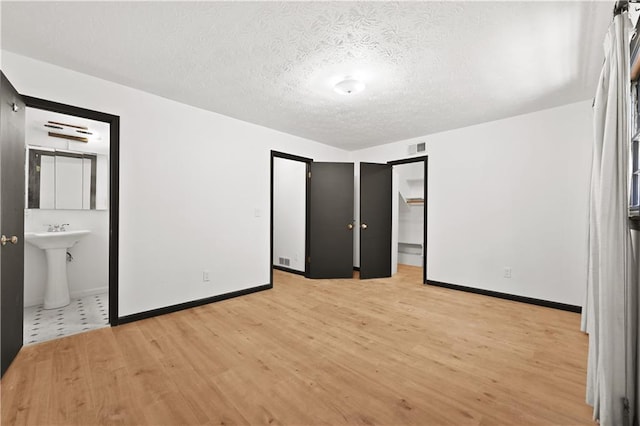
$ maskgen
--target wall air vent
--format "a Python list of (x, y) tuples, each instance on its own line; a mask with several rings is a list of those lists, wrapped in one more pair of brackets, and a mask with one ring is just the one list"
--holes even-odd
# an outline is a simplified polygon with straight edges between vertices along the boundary
[(288, 258), (283, 257), (279, 257), (279, 264), (283, 266), (290, 266), (290, 259)]
[(421, 143), (413, 144), (409, 145), (409, 153), (410, 155), (427, 152), (426, 151), (426, 142), (419, 142)]

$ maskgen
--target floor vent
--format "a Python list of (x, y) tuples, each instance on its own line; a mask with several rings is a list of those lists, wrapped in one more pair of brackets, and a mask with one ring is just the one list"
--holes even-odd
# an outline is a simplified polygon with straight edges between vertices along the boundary
[(279, 257), (279, 264), (283, 266), (290, 266), (290, 260), (289, 258)]

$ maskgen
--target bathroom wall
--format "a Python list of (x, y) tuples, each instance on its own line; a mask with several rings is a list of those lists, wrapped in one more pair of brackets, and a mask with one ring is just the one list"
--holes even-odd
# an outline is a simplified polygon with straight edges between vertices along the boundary
[[(97, 165), (96, 176), (96, 209), (108, 209), (109, 163), (108, 159), (110, 142), (109, 125), (106, 123), (33, 108), (26, 108), (25, 140), (27, 145), (35, 147), (44, 147), (49, 149), (96, 154)], [(48, 130), (44, 125), (46, 121), (53, 121), (88, 127), (96, 137), (91, 139), (87, 142), (80, 142), (48, 136)], [(29, 187), (27, 183), (25, 190)], [(28, 164), (24, 166), (28, 169)]]
[[(69, 223), (68, 230), (90, 230), (90, 234), (84, 237), (68, 251), (74, 257), (67, 265), (69, 288), (72, 297), (79, 297), (108, 291), (108, 251), (109, 235), (108, 222), (109, 214), (107, 210), (71, 210), (25, 209), (25, 232), (47, 231), (48, 224)], [(26, 115), (25, 141), (27, 145), (41, 147), (81, 152), (98, 153), (96, 205), (104, 207), (108, 206), (108, 169), (109, 125), (76, 118), (70, 118), (63, 115), (35, 109), (27, 108)], [(27, 243), (25, 247), (25, 307), (43, 303), (47, 264), (44, 251)], [(101, 140), (87, 143), (71, 141), (48, 136), (43, 124), (49, 120), (87, 126), (100, 133)]]
[[(587, 265), (587, 208), (593, 134), (591, 99), (555, 108), (352, 152), (353, 161), (385, 162), (409, 157), (409, 145), (425, 141), (429, 160), (428, 200), (427, 279), (580, 306), (584, 296)], [(355, 238), (356, 261), (360, 258), (357, 232)], [(504, 267), (512, 268), (511, 279), (504, 276)]]
[[(120, 116), (120, 170), (119, 315), (123, 316), (268, 284), (270, 280), (270, 150), (276, 150), (324, 161), (345, 161), (349, 153), (339, 149), (197, 108), (111, 82), (4, 51), (2, 58), (3, 71), (20, 93), (113, 114)], [(203, 282), (204, 270), (210, 272), (211, 281)]]

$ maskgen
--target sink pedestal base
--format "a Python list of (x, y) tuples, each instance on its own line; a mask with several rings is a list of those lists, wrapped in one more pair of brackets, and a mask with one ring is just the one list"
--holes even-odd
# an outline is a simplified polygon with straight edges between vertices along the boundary
[(50, 248), (45, 250), (47, 261), (47, 280), (45, 288), (44, 305), (44, 309), (53, 309), (62, 307), (68, 305), (70, 301), (67, 273), (66, 248)]
[(47, 260), (47, 269), (48, 273), (46, 282), (44, 302), (44, 309), (55, 309), (68, 305), (70, 302), (68, 281), (67, 278), (67, 260), (66, 256), (67, 250), (72, 247), (82, 238), (91, 232), (88, 230), (79, 230), (75, 231), (45, 232), (24, 232), (25, 240), (31, 244), (45, 251)]

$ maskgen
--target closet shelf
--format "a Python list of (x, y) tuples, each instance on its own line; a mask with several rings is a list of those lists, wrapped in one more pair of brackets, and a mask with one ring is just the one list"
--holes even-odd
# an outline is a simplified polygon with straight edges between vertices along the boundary
[(398, 253), (408, 254), (415, 255), (422, 255), (422, 252), (423, 248), (422, 244), (410, 243), (399, 242), (398, 245)]

